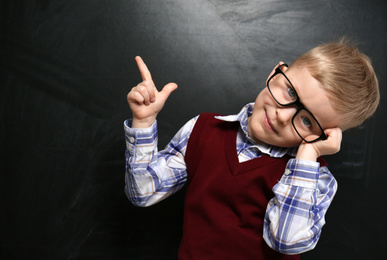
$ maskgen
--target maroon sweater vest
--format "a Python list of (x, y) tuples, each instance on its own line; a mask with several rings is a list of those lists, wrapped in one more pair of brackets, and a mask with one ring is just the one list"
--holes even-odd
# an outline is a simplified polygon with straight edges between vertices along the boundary
[(209, 259), (241, 259), (245, 260), (252, 259), (260, 260), (271, 259), (299, 259), (299, 255), (290, 256), (279, 253), (268, 247), (263, 238), (263, 227), (264, 217), (268, 201), (274, 197), (272, 187), (280, 180), (289, 157), (275, 159), (265, 155), (261, 157), (241, 163), (239, 163), (236, 148), (236, 136), (239, 123), (232, 123), (214, 119), (214, 114), (202, 114), (197, 121), (190, 138), (187, 148), (185, 159), (188, 171), (188, 185), (185, 202), (183, 236), (179, 251), (179, 260), (194, 259), (204, 260)]

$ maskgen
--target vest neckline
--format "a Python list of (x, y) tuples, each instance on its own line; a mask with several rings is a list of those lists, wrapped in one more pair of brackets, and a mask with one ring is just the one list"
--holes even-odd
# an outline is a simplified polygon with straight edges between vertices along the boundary
[(230, 169), (233, 175), (243, 174), (252, 170), (255, 169), (267, 167), (273, 163), (277, 163), (279, 160), (283, 160), (285, 156), (281, 158), (273, 158), (265, 154), (259, 157), (243, 162), (239, 162), (236, 145), (237, 132), (239, 127), (236, 123), (235, 126), (228, 131), (225, 136), (226, 140), (225, 141), (225, 149), (227, 161)]

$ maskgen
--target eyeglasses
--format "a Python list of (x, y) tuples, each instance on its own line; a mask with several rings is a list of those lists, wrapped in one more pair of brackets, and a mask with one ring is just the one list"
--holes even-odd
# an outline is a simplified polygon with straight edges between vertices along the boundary
[(317, 120), (313, 115), (301, 102), (292, 84), (285, 74), (282, 72), (281, 67), (284, 66), (288, 67), (288, 64), (282, 64), (275, 69), (275, 73), (268, 79), (267, 83), (267, 87), (271, 95), (276, 102), (281, 106), (297, 106), (297, 110), (292, 119), (292, 124), (296, 132), (302, 139), (304, 141), (308, 143), (312, 143), (319, 140), (326, 140), (327, 138), (321, 126)]

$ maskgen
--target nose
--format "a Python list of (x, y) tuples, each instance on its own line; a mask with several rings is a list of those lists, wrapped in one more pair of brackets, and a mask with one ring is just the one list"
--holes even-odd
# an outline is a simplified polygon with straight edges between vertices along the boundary
[(290, 123), (294, 115), (297, 111), (297, 108), (293, 106), (288, 106), (290, 107), (278, 107), (276, 110), (277, 119), (280, 124), (285, 125), (289, 124)]

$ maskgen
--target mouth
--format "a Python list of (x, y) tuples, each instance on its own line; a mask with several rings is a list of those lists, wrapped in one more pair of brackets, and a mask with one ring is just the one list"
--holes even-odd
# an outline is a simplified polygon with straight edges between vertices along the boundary
[(265, 125), (269, 130), (274, 132), (277, 133), (277, 132), (272, 125), (268, 116), (265, 110), (264, 123)]

